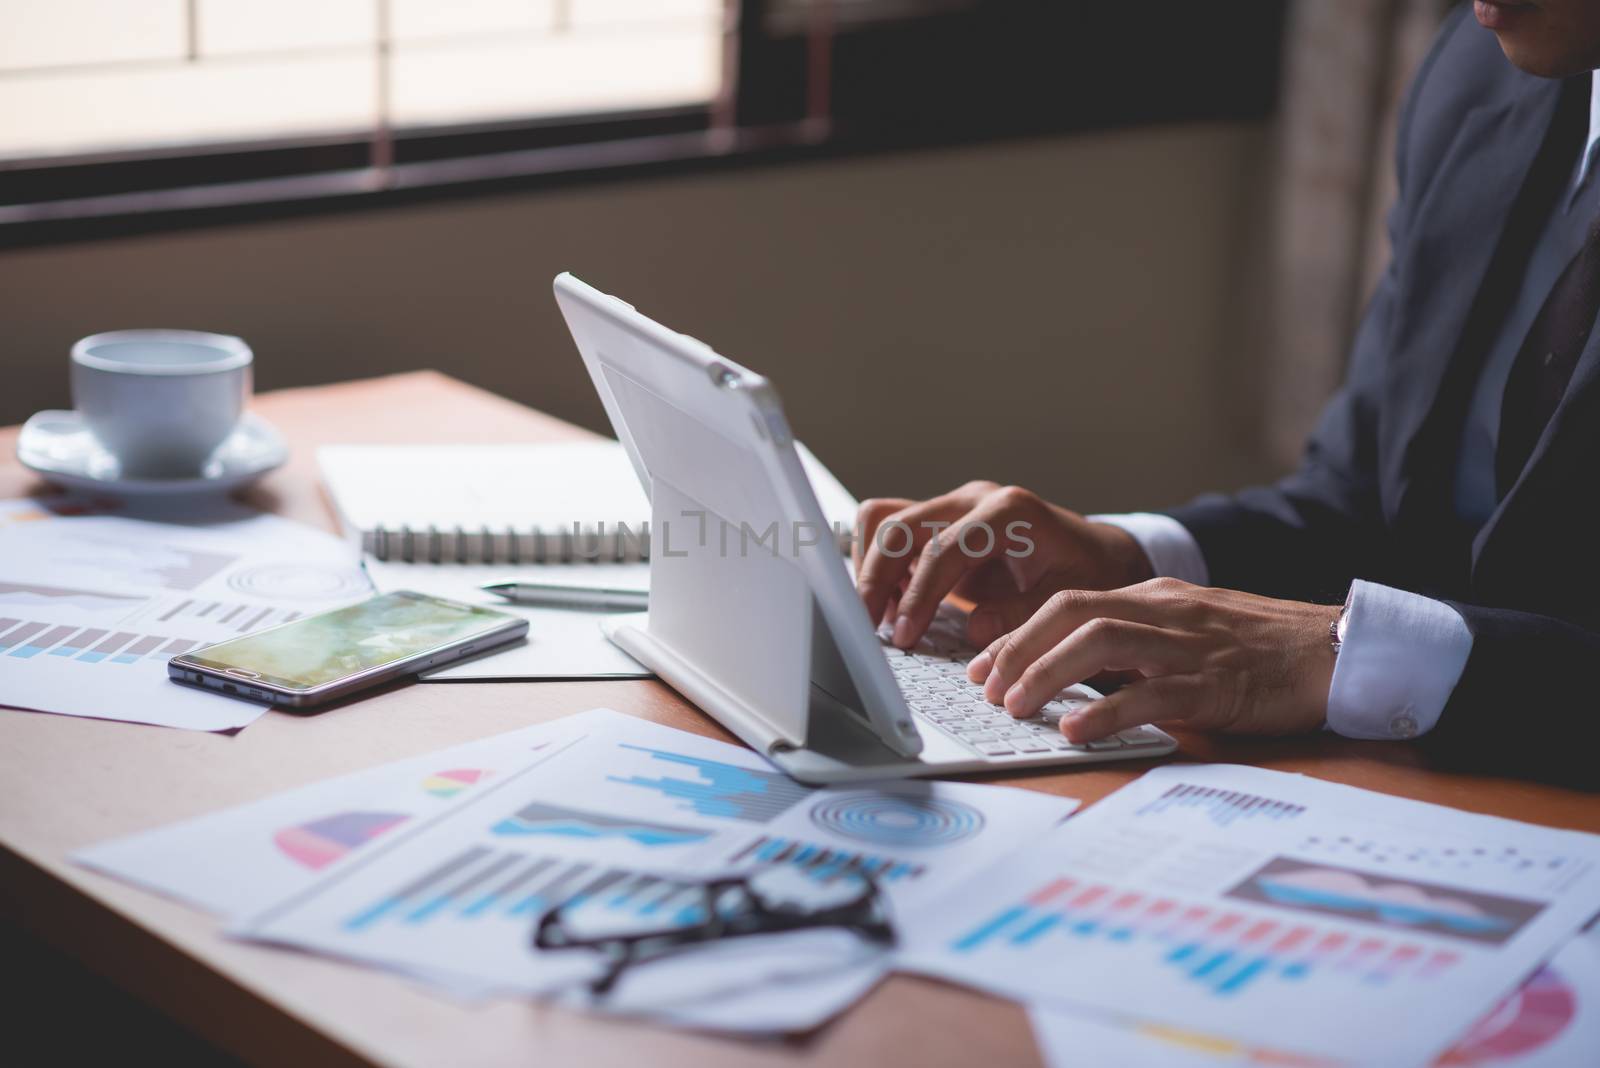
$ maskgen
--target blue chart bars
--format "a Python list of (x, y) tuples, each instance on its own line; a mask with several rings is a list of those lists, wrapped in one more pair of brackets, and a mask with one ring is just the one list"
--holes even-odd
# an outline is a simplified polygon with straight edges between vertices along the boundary
[(1174, 808), (1186, 808), (1202, 812), (1219, 826), (1226, 826), (1238, 819), (1250, 818), (1280, 820), (1292, 818), (1305, 811), (1304, 806), (1292, 804), (1246, 793), (1180, 783), (1170, 788), (1160, 796), (1137, 811), (1136, 816), (1155, 815)]
[(653, 790), (678, 802), (678, 807), (701, 815), (764, 823), (781, 814), (811, 794), (810, 788), (801, 785), (779, 772), (745, 769), (730, 764), (622, 743), (619, 748), (646, 753), (656, 760), (694, 770), (695, 778), (608, 775), (610, 781)]
[(343, 925), (349, 931), (364, 931), (386, 921), (414, 925), (452, 920), (482, 922), (496, 919), (513, 921), (524, 931), (535, 918), (557, 905), (596, 899), (605, 907), (624, 915), (659, 918), (664, 924), (689, 922), (701, 912), (701, 889), (695, 884), (679, 882), (618, 868), (476, 846), (463, 851), (346, 919)]
[(788, 863), (804, 868), (820, 879), (825, 879), (834, 872), (859, 871), (883, 882), (894, 882), (914, 879), (926, 872), (925, 866), (867, 854), (830, 849), (792, 839), (763, 835), (730, 858), (730, 864), (749, 859), (772, 863)]
[(966, 954), (1003, 954), (1015, 957), (1020, 968), (1027, 954), (1072, 955), (1082, 968), (1108, 968), (1151, 955), (1217, 997), (1235, 997), (1262, 983), (1304, 982), (1319, 974), (1343, 982), (1378, 986), (1435, 980), (1459, 960), (1458, 954), (1412, 942), (1404, 931), (1359, 937), (1294, 918), (1265, 918), (1221, 907), (1192, 904), (1102, 884), (1059, 878), (1005, 906), (951, 942), (952, 950)]

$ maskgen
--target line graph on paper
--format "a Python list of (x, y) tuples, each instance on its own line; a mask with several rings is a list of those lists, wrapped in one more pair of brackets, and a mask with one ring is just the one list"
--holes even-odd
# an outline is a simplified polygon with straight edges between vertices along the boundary
[(1542, 904), (1505, 896), (1468, 891), (1412, 879), (1378, 874), (1285, 857), (1275, 857), (1226, 893), (1228, 897), (1312, 915), (1324, 915), (1387, 928), (1422, 932), (1445, 937), (1494, 945), (1505, 943), (1543, 910)]
[(653, 792), (670, 801), (673, 807), (705, 816), (759, 823), (768, 822), (811, 794), (811, 788), (802, 785), (780, 772), (745, 768), (722, 762), (621, 742), (617, 750), (643, 754), (652, 769), (661, 769), (661, 774), (608, 775), (608, 781)]

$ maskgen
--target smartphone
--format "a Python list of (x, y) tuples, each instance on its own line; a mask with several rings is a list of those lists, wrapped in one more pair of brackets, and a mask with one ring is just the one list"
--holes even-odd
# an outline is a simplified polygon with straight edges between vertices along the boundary
[(168, 660), (169, 676), (179, 682), (202, 686), (237, 697), (296, 708), (312, 707), (439, 666), (526, 636), (528, 620), (502, 612), (409, 591), (394, 591), (358, 604), (275, 626), (264, 631), (193, 650)]

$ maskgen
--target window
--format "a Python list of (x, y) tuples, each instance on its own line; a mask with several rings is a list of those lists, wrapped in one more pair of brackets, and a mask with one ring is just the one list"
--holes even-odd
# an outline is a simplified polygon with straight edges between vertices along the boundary
[(892, 149), (1149, 122), (1264, 116), (1274, 104), (1283, 0), (1074, 4), (1056, 0), (0, 0), (0, 244), (34, 243), (286, 213), (378, 205), (469, 190)]
[(720, 88), (723, 0), (0, 0), (6, 15), (0, 50), (0, 159), (39, 161), (54, 156), (259, 141), (523, 118), (709, 104)]

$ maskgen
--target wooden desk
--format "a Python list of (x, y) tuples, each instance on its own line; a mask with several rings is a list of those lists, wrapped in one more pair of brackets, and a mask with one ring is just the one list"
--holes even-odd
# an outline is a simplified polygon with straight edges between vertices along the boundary
[[(819, 1035), (778, 1044), (754, 1044), (593, 1017), (514, 1000), (466, 1009), (383, 973), (222, 939), (213, 918), (66, 863), (68, 852), (94, 842), (207, 812), (319, 779), (600, 706), (729, 740), (725, 733), (658, 682), (418, 684), (310, 718), (271, 713), (233, 737), (0, 709), (0, 900), (31, 929), (222, 1048), (258, 1064), (533, 1065), (680, 1065), (707, 1068), (804, 1062), (837, 1065), (1031, 1065), (1039, 1062), (1024, 1014), (1012, 1004), (924, 980), (895, 976)], [(251, 503), (331, 530), (332, 517), (315, 481), (314, 447), (333, 442), (539, 441), (575, 437), (583, 431), (441, 376), (425, 373), (261, 396), (255, 409), (282, 429), (295, 448), (293, 462), (252, 491)], [(1399, 743), (1352, 742), (1326, 736), (1281, 741), (1186, 737), (1185, 759), (1239, 762), (1298, 772), (1418, 799), (1561, 827), (1600, 831), (1600, 805), (1589, 795), (1515, 781), (1467, 777), (1428, 770), (1415, 750)], [(1099, 770), (1022, 774), (1003, 782), (1093, 801), (1127, 782), (1146, 766), (1132, 763)], [(37, 485), (14, 460), (15, 429), (0, 432), (0, 498), (25, 494)]]

